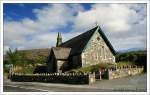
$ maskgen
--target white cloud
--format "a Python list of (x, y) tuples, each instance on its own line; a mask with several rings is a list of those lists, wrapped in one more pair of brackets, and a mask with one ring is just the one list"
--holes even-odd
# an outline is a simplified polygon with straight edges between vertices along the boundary
[(132, 23), (136, 23), (135, 22), (140, 20), (141, 16), (141, 14), (139, 14), (133, 9), (131, 9), (131, 5), (127, 4), (106, 4), (108, 5), (104, 4), (105, 5), (99, 4), (95, 4), (93, 5), (91, 10), (89, 10), (82, 12), (79, 13), (75, 21), (75, 29), (86, 28), (95, 24), (95, 22), (97, 22), (101, 25), (105, 27), (104, 28), (108, 31), (115, 32), (122, 32), (130, 30), (131, 26), (132, 28)]
[(36, 19), (25, 18), (20, 21), (15, 21), (9, 20), (4, 22), (4, 47), (6, 51), (8, 47), (16, 47), (20, 49), (42, 48), (51, 47), (51, 46), (55, 46), (57, 34), (59, 28), (66, 27), (70, 22), (73, 23), (73, 28), (70, 32), (62, 33), (63, 38), (63, 42), (77, 35), (82, 33), (91, 28), (94, 26), (96, 21), (100, 24), (105, 33), (108, 37), (112, 43), (112, 44), (116, 50), (120, 50), (125, 49), (137, 47), (138, 48), (142, 48), (146, 47), (146, 6), (143, 4), (93, 4), (90, 10), (87, 10), (83, 8), (80, 4), (48, 4), (50, 5), (46, 6), (41, 9), (33, 9), (33, 13), (35, 14), (36, 18)]
[(115, 49), (118, 50), (126, 50), (132, 48), (146, 49), (146, 43), (145, 45), (146, 41), (144, 37), (139, 35), (140, 36), (132, 37), (119, 38), (111, 40), (113, 41), (113, 46), (115, 46)]
[(8, 51), (10, 47), (8, 46), (4, 46), (3, 51), (4, 54)]
[(122, 50), (132, 48), (141, 48), (145, 49), (146, 47), (146, 8), (146, 4), (106, 4), (94, 4), (91, 9), (91, 10), (84, 11), (79, 13), (75, 21), (75, 25), (74, 27), (76, 31), (78, 31), (89, 28), (89, 27), (94, 25), (96, 21), (99, 23), (102, 29), (108, 37), (108, 38), (116, 50)]
[[(66, 4), (54, 4), (52, 5), (47, 6), (49, 7), (45, 7), (42, 9), (34, 9), (33, 12), (35, 13), (38, 20), (37, 21), (37, 27), (41, 26), (40, 29), (47, 31), (46, 29), (56, 29), (58, 28), (67, 26), (68, 23), (73, 21), (74, 17), (73, 15), (77, 12), (80, 11), (84, 10), (82, 8), (82, 7), (77, 4), (71, 4), (67, 6)], [(45, 27), (42, 27), (43, 26)]]
[[(70, 6), (69, 7), (64, 4), (54, 4), (45, 7), (41, 9), (33, 9), (33, 13), (36, 13), (36, 18), (38, 19), (34, 20), (27, 18), (25, 18), (20, 21), (12, 21), (6, 20), (4, 23), (4, 45), (8, 45), (12, 47), (12, 46), (21, 47), (21, 49), (40, 47), (45, 47), (47, 46), (54, 45), (54, 43), (56, 39), (56, 32), (57, 28), (64, 27), (68, 24), (68, 22), (72, 21), (74, 16), (72, 15), (75, 13), (80, 10), (82, 11), (84, 9), (77, 4), (70, 4)], [(33, 40), (29, 40), (28, 41), (27, 36), (31, 36)], [(79, 8), (74, 8), (77, 7)], [(58, 32), (60, 32), (59, 30)], [(49, 45), (48, 44), (49, 42)]]

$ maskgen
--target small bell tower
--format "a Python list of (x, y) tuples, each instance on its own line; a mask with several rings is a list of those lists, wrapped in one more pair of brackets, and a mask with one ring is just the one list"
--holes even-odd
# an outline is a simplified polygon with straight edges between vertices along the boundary
[(56, 47), (59, 47), (62, 43), (62, 38), (61, 33), (58, 32), (57, 40)]

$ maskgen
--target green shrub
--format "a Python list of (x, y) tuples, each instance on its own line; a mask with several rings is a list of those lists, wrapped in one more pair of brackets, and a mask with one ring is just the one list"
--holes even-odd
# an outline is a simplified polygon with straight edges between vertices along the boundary
[(13, 64), (13, 66), (16, 66), (21, 65), (22, 66), (32, 64), (40, 63), (41, 64), (46, 63), (46, 59), (47, 61), (46, 57), (43, 56), (39, 54), (37, 54), (38, 56), (34, 58), (30, 58), (29, 55), (28, 57), (26, 52), (21, 52), (16, 49), (17, 50), (13, 51), (10, 49), (9, 49), (6, 54), (5, 56), (4, 65), (7, 64)]
[(115, 65), (110, 63), (100, 63), (102, 64), (98, 64), (89, 66), (76, 69), (73, 69), (67, 72), (75, 72), (80, 73), (78, 72), (82, 73), (86, 72), (87, 73), (92, 72), (96, 72), (100, 70), (98, 69), (103, 69), (114, 68)]
[(117, 65), (121, 65), (119, 66), (124, 65), (131, 65), (144, 66), (144, 70), (147, 71), (147, 52), (145, 51), (133, 51), (135, 52), (121, 53), (116, 55), (116, 59)]
[(119, 66), (128, 66), (135, 65), (135, 64), (131, 62), (121, 61), (119, 62), (117, 62), (116, 65)]
[(23, 68), (16, 71), (14, 72), (17, 73), (30, 74), (34, 74), (33, 73), (35, 69), (35, 67), (30, 67), (26, 66), (28, 67), (21, 67)]

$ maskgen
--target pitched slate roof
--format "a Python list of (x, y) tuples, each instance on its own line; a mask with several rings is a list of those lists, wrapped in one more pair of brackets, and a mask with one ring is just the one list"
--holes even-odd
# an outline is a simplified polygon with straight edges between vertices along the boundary
[(52, 50), (56, 59), (67, 59), (69, 56), (71, 48), (57, 47), (53, 47)]
[(111, 51), (114, 55), (116, 54), (115, 51), (107, 38), (100, 28), (101, 27), (98, 26), (94, 27), (94, 28), (90, 30), (75, 37), (61, 44), (60, 46), (65, 47), (71, 48), (70, 56), (73, 55), (79, 54), (82, 53), (82, 52), (84, 49), (86, 45), (94, 33), (98, 28), (98, 31), (108, 46)]

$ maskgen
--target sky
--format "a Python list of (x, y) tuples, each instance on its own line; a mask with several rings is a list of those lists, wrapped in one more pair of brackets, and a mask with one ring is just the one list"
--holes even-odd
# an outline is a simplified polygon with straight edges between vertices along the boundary
[(4, 19), (3, 22), (4, 30), (4, 54), (9, 48), (14, 49), (16, 48), (20, 50), (30, 49), (43, 48), (49, 48), (56, 45), (57, 32), (62, 33), (63, 43), (71, 38), (76, 36), (87, 31), (87, 30), (91, 29), (96, 26), (96, 22), (99, 25), (116, 51), (131, 49), (146, 49), (147, 33), (147, 8), (146, 4), (141, 4), (143, 3), (137, 4), (112, 4), (88, 3), (66, 4), (62, 4), (32, 3), (5, 3), (3, 6), (3, 15)]

